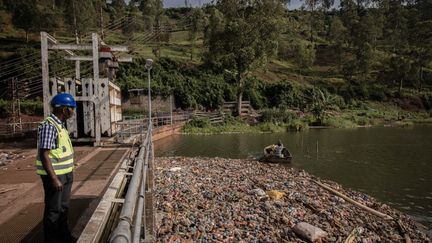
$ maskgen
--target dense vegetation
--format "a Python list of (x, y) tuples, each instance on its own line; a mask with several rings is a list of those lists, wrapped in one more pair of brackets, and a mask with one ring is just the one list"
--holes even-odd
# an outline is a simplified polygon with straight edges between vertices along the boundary
[[(0, 34), (9, 44), (4, 46), (2, 57), (5, 62), (37, 52), (38, 45), (34, 38), (39, 30), (47, 30), (59, 37), (67, 36), (85, 41), (90, 31), (100, 31), (104, 25), (104, 37), (110, 43), (128, 43), (132, 48), (135, 60), (132, 64), (122, 64), (117, 74), (117, 81), (123, 89), (146, 87), (147, 73), (143, 67), (146, 58), (154, 56), (157, 60), (153, 69), (152, 91), (164, 96), (174, 93), (177, 108), (194, 108), (219, 109), (224, 101), (249, 100), (254, 108), (263, 111), (263, 122), (288, 124), (297, 128), (303, 124), (319, 124), (340, 126), (367, 125), (372, 118), (380, 120), (396, 120), (410, 117), (415, 120), (429, 118), (432, 106), (432, 0), (403, 1), (397, 0), (363, 1), (341, 0), (339, 6), (333, 6), (333, 1), (305, 1), (303, 9), (287, 11), (286, 1), (229, 1), (217, 0), (214, 4), (200, 8), (163, 9), (161, 0), (133, 0), (128, 5), (122, 0), (102, 1), (98, 0), (48, 1), (0, 0)], [(23, 71), (18, 69), (1, 76), (2, 82)], [(34, 73), (27, 71), (26, 78), (41, 72), (36, 65), (28, 65), (34, 69)], [(59, 60), (58, 66), (70, 65)]]

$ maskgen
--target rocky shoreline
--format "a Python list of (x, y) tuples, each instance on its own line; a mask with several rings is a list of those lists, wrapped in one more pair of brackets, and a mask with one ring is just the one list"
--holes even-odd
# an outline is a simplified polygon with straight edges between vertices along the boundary
[[(343, 188), (335, 182), (322, 180), (307, 173), (283, 165), (262, 163), (255, 161), (234, 159), (212, 158), (162, 157), (155, 159), (155, 172), (157, 219), (157, 240), (164, 242), (291, 242), (306, 242), (314, 240), (328, 242), (406, 242), (410, 239), (414, 242), (429, 242), (430, 240), (418, 224), (406, 215), (379, 202), (366, 194)], [(388, 219), (371, 213), (355, 205), (325, 189), (314, 181), (324, 184), (353, 200), (392, 218)]]

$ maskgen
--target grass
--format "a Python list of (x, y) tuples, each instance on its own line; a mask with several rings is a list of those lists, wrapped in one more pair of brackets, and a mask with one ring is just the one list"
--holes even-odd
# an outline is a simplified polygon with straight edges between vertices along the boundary
[(245, 123), (238, 120), (232, 119), (222, 124), (211, 124), (208, 118), (201, 119), (203, 118), (195, 118), (190, 121), (182, 128), (182, 132), (186, 133), (195, 134), (209, 134), (232, 133), (242, 133), (257, 132), (254, 128)]
[(363, 102), (357, 107), (344, 110), (338, 115), (328, 117), (324, 122), (326, 126), (337, 127), (348, 127), (363, 126), (386, 125), (403, 126), (412, 125), (418, 123), (432, 123), (432, 119), (429, 113), (424, 111), (420, 112), (406, 111), (397, 106), (388, 103), (372, 102)]
[[(352, 128), (366, 126), (374, 126), (385, 125), (405, 127), (406, 126), (411, 126), (415, 124), (432, 124), (432, 116), (427, 112), (411, 112), (403, 110), (399, 107), (394, 105), (388, 105), (387, 103), (371, 102), (359, 103), (358, 107), (354, 107), (337, 112), (330, 113), (326, 116), (322, 125), (335, 128)], [(200, 122), (199, 124), (189, 123), (182, 129), (184, 133), (212, 134), (229, 133), (272, 133), (285, 132), (289, 130), (301, 130), (308, 129), (315, 121), (312, 115), (307, 113), (303, 113), (289, 119), (283, 117), (279, 117), (285, 121), (273, 119), (271, 121), (258, 123), (257, 125), (251, 126), (237, 119), (231, 119), (224, 124), (211, 125), (209, 121)], [(278, 115), (282, 112), (278, 110)]]
[(228, 117), (224, 123), (218, 124), (211, 124), (208, 119), (198, 119), (196, 118), (192, 120), (185, 125), (182, 130), (184, 133), (197, 134), (210, 134), (233, 133), (272, 133), (285, 132), (289, 130), (294, 130), (298, 131), (300, 130), (307, 129), (308, 125), (301, 119), (294, 119), (288, 123), (280, 122), (262, 122), (254, 126), (250, 125), (238, 118)]

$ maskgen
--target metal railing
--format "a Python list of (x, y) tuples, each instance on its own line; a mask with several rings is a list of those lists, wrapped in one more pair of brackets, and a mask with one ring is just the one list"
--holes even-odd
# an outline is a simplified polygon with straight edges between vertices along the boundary
[(155, 236), (154, 221), (153, 184), (154, 186), (153, 175), (153, 155), (152, 132), (152, 125), (148, 123), (148, 129), (144, 141), (142, 141), (139, 153), (135, 161), (134, 170), (128, 186), (124, 202), (120, 214), (118, 223), (110, 237), (110, 242), (115, 243), (137, 243), (142, 240), (149, 241), (153, 241)]
[[(116, 123), (116, 135), (118, 141), (123, 142), (128, 138), (134, 135), (140, 134), (147, 130), (148, 118), (146, 117), (140, 117), (137, 119), (133, 119), (121, 121)], [(191, 117), (191, 113), (185, 113), (181, 114), (162, 116), (151, 117), (152, 122), (151, 123), (154, 130), (162, 126), (169, 125), (178, 124), (176, 123), (188, 121)]]
[(22, 133), (24, 133), (37, 130), (38, 127), (41, 121), (37, 121), (39, 122), (28, 122), (8, 123), (4, 123), (0, 124), (0, 135), (12, 135)]

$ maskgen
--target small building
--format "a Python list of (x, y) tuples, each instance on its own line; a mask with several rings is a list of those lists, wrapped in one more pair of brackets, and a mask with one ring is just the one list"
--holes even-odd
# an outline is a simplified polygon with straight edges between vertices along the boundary
[[(142, 89), (129, 89), (129, 97), (124, 97), (122, 101), (122, 105), (124, 109), (136, 110), (140, 110), (148, 112), (148, 98), (147, 91)], [(167, 97), (160, 96), (156, 95), (152, 95), (151, 98), (152, 111), (158, 113), (163, 112), (169, 112), (176, 109), (174, 99), (172, 95)]]

